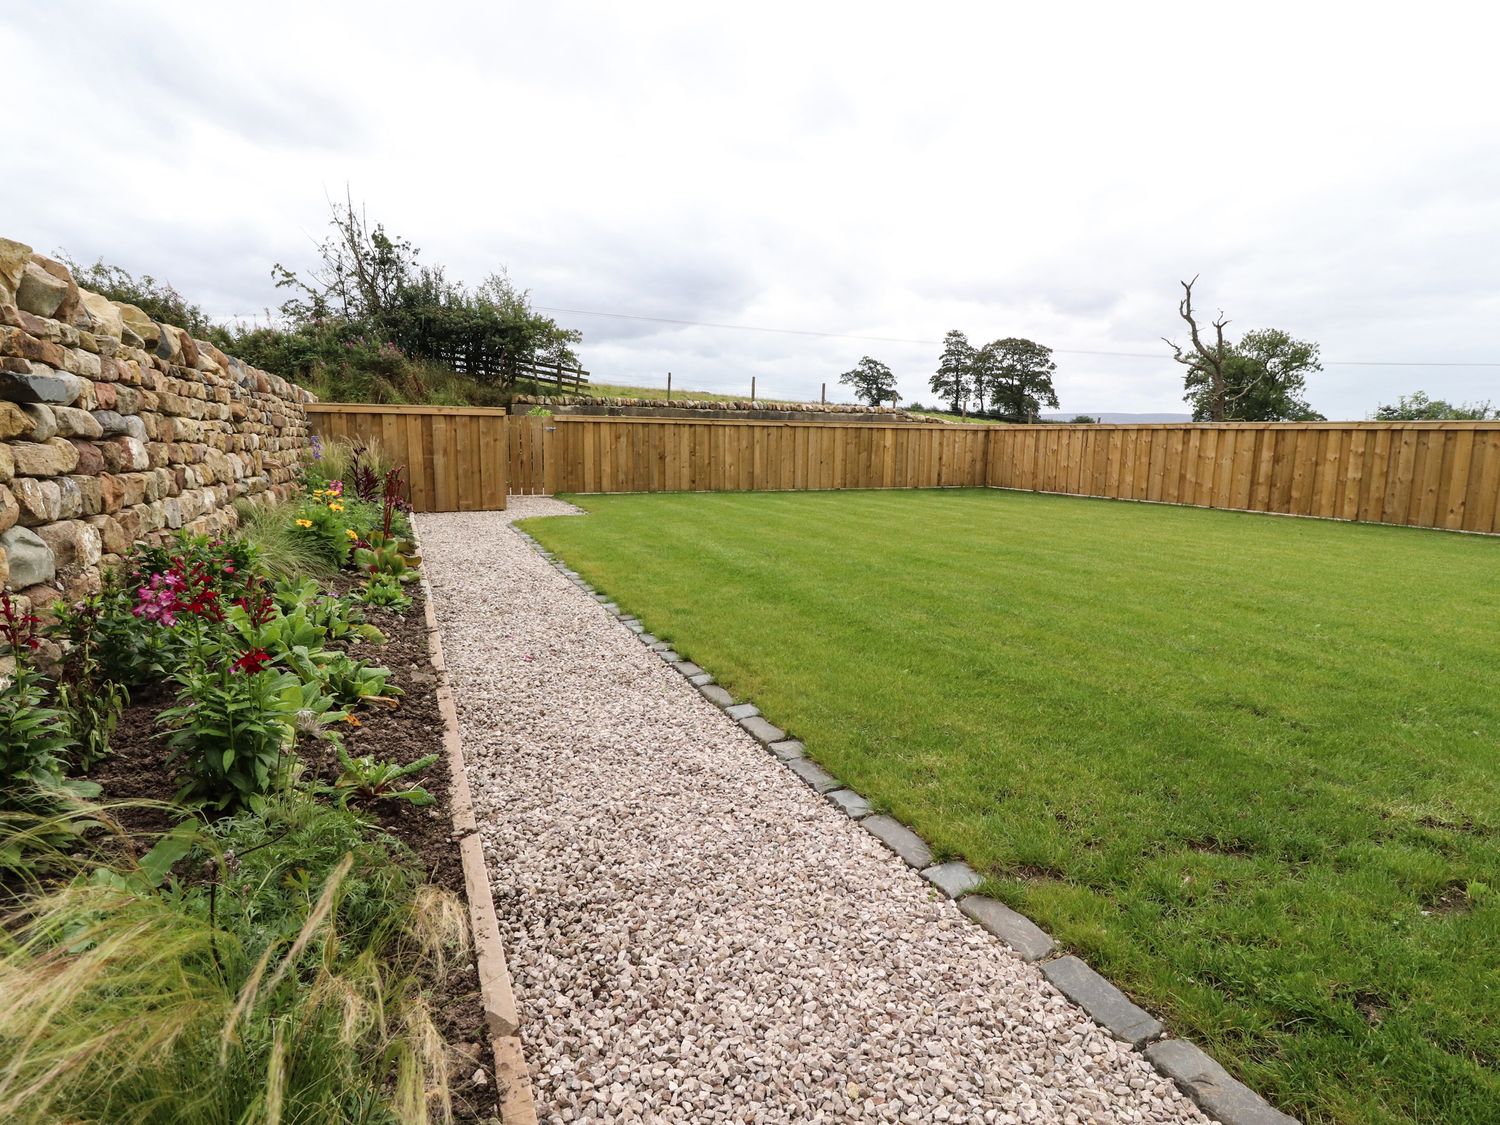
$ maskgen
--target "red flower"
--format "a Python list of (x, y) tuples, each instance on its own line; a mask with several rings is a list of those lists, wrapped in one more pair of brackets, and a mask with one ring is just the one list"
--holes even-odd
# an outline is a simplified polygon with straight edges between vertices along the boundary
[(232, 667), (236, 671), (252, 673), (256, 673), (266, 669), (272, 657), (266, 650), (257, 648), (247, 652), (233, 663)]

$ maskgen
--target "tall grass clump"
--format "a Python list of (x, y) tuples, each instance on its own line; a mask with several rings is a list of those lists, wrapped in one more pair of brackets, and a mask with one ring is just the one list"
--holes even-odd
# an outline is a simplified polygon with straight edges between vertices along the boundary
[(395, 845), (346, 812), (291, 797), (260, 818), (237, 818), (204, 829), (191, 822), (160, 838), (138, 860), (120, 832), (105, 861), (76, 859), (72, 876), (10, 906), (0, 938), (0, 1120), (28, 1125), (47, 1122), (220, 1123), (241, 1122), (422, 1122), (451, 1119), (445, 1048), (422, 997), (423, 985), (441, 979), (453, 951), (463, 946), (462, 915), (435, 888), (424, 888)]
[(313, 539), (301, 533), (284, 512), (273, 506), (257, 506), (241, 503), (238, 534), (251, 550), (253, 560), (272, 581), (289, 581), (304, 577), (325, 578), (333, 577), (338, 567), (337, 561)]

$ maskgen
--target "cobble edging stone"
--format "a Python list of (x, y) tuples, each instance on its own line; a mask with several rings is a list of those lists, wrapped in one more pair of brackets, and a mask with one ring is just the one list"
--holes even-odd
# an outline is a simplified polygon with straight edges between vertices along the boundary
[[(753, 704), (738, 701), (701, 669), (687, 678), (706, 677), (695, 688), (815, 791), (850, 816), (948, 898), (954, 899), (961, 913), (1007, 945), (1025, 961), (1038, 962), (1047, 981), (1111, 1035), (1138, 1050), (1162, 1074), (1174, 1082), (1189, 1099), (1224, 1125), (1299, 1125), (1298, 1120), (1272, 1107), (1264, 1098), (1234, 1078), (1200, 1048), (1184, 1041), (1166, 1038), (1164, 1026), (1076, 956), (1059, 954), (1051, 936), (1029, 919), (998, 901), (971, 893), (984, 882), (964, 861), (935, 862), (929, 845), (910, 828), (886, 814), (875, 814), (868, 800), (806, 757), (803, 744), (769, 722)], [(670, 644), (645, 632), (645, 624), (615, 608), (610, 613), (651, 649)], [(515, 527), (511, 529), (563, 574), (578, 577), (529, 534)], [(598, 596), (585, 579), (576, 582), (588, 593)], [(746, 725), (760, 723), (766, 738)], [(689, 663), (678, 656), (673, 666)]]
[(520, 1016), (497, 919), (482, 842), (474, 812), (457, 713), (447, 671), (430, 583), (424, 575), (420, 581), (425, 598), (425, 621), (430, 659), (437, 679), (436, 696), (444, 727), (443, 744), (450, 775), (450, 799), (454, 838), (459, 848), (482, 1004), (491, 1040), (491, 1051), (502, 1125), (538, 1125), (538, 1116), (520, 1035)]

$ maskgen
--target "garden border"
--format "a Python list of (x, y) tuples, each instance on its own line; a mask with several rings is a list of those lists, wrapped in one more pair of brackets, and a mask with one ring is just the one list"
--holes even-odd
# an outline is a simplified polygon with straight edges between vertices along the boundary
[(1044, 977), (1108, 1033), (1135, 1049), (1204, 1112), (1224, 1125), (1300, 1125), (1298, 1119), (1273, 1107), (1267, 1100), (1233, 1077), (1209, 1055), (1191, 1042), (1167, 1037), (1164, 1024), (1131, 1001), (1127, 995), (1076, 956), (1059, 949), (1051, 936), (1029, 919), (999, 901), (971, 893), (983, 880), (961, 859), (936, 864), (929, 846), (909, 827), (887, 815), (875, 815), (869, 801), (805, 756), (805, 746), (766, 718), (753, 703), (737, 702), (706, 670), (678, 655), (669, 643), (646, 631), (644, 624), (594, 588), (530, 534), (512, 524), (510, 528), (570, 582), (589, 595), (639, 641), (680, 674), (703, 696), (806, 784), (863, 827), (959, 907), (960, 912), (1006, 944), (1026, 961), (1038, 963)]
[(450, 774), (449, 795), (453, 826), (453, 838), (459, 848), (483, 1010), (491, 1042), (494, 1075), (502, 1125), (539, 1125), (523, 1044), (519, 1034), (520, 1018), (496, 915), (487, 864), (477, 826), (463, 752), (460, 728), (443, 652), (431, 585), (424, 573), (421, 578), (429, 656), (436, 678), (436, 698), (444, 726), (443, 747)]

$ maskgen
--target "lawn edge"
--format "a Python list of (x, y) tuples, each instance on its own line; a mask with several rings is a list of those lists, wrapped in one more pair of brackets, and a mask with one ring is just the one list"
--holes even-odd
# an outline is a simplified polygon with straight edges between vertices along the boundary
[[(487, 864), (477, 826), (463, 752), (461, 732), (445, 663), (432, 586), (424, 574), (421, 580), (430, 661), (437, 679), (436, 696), (444, 727), (443, 747), (450, 774), (450, 799), (454, 841), (458, 847), (468, 903), (470, 927), (483, 1007), (490, 1040), (501, 1125), (539, 1125), (523, 1043), (519, 1037), (520, 1018), (496, 915)], [(420, 542), (413, 528), (413, 537), (420, 553)]]
[(713, 679), (712, 672), (682, 658), (667, 641), (658, 640), (641, 622), (595, 589), (555, 553), (513, 523), (509, 528), (570, 583), (589, 595), (632, 636), (690, 681), (697, 691), (781, 765), (863, 827), (957, 905), (963, 915), (1002, 942), (1025, 961), (1037, 964), (1047, 982), (1113, 1037), (1131, 1047), (1205, 1113), (1223, 1125), (1301, 1125), (1298, 1119), (1274, 1107), (1264, 1097), (1232, 1076), (1214, 1058), (1195, 1044), (1168, 1036), (1164, 1023), (1137, 1005), (1122, 990), (1065, 949), (1031, 919), (996, 900), (972, 893), (982, 878), (962, 859), (935, 862), (928, 844), (913, 829), (888, 815), (873, 815), (869, 802), (806, 756), (801, 741), (772, 723), (750, 701), (737, 701)]

